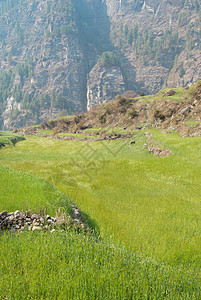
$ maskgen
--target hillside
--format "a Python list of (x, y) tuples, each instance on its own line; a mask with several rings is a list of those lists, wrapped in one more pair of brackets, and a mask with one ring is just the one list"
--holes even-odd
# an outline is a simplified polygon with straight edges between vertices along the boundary
[[(62, 133), (69, 134), (68, 138), (73, 139), (73, 133), (77, 137), (93, 139), (94, 137), (103, 139), (109, 136), (113, 138), (120, 138), (122, 133), (126, 137), (134, 131), (146, 128), (158, 128), (167, 131), (178, 131), (182, 137), (191, 136), (201, 136), (201, 80), (189, 88), (171, 89), (160, 90), (156, 95), (150, 96), (138, 96), (128, 92), (121, 96), (116, 96), (115, 100), (102, 104), (86, 113), (76, 115), (76, 116), (60, 118), (43, 123), (39, 126), (34, 126), (13, 131), (27, 135), (32, 134), (40, 134), (42, 130), (45, 134), (53, 134), (55, 138), (62, 138)], [(63, 138), (67, 139), (67, 136), (63, 135)]]
[(1, 128), (5, 129), (34, 124), (52, 118), (56, 117), (60, 114), (70, 114), (76, 112), (83, 112), (92, 108), (98, 104), (112, 100), (116, 94), (122, 94), (127, 90), (132, 90), (139, 94), (152, 94), (163, 88), (188, 86), (200, 79), (200, 65), (201, 61), (200, 42), (200, 8), (201, 4), (199, 0), (183, 1), (157, 1), (109, 0), (104, 1), (70, 0), (30, 0), (16, 1), (6, 0), (0, 2), (0, 57), (1, 61), (0, 86), (0, 102)]

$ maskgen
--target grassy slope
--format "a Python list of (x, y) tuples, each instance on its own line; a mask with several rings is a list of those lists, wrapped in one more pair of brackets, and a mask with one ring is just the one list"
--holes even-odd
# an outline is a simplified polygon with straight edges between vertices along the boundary
[[(0, 162), (18, 170), (26, 171), (46, 179), (54, 184), (84, 210), (95, 222), (104, 238), (109, 237), (113, 241), (122, 242), (129, 247), (131, 252), (125, 258), (125, 252), (113, 245), (113, 250), (102, 244), (93, 251), (94, 243), (89, 243), (80, 239), (78, 244), (74, 248), (64, 244), (58, 235), (52, 238), (48, 236), (36, 237), (36, 242), (30, 243), (24, 235), (18, 240), (11, 241), (4, 237), (1, 241), (9, 250), (4, 250), (1, 246), (1, 257), (5, 256), (5, 260), (1, 263), (4, 269), (2, 282), (6, 282), (9, 290), (8, 295), (12, 295), (12, 285), (7, 279), (14, 272), (18, 274), (13, 281), (13, 285), (21, 291), (28, 289), (30, 294), (34, 297), (41, 295), (44, 299), (48, 299), (50, 291), (59, 298), (59, 292), (63, 298), (63, 291), (71, 293), (68, 284), (75, 287), (74, 299), (78, 298), (79, 283), (82, 291), (81, 299), (87, 299), (86, 294), (89, 293), (89, 299), (105, 299), (106, 295), (111, 299), (128, 299), (130, 290), (134, 299), (151, 297), (157, 299), (164, 298), (165, 295), (172, 299), (199, 299), (200, 287), (200, 246), (201, 242), (200, 219), (201, 212), (200, 177), (200, 152), (200, 137), (182, 139), (177, 133), (165, 134), (155, 130), (151, 130), (153, 137), (160, 144), (173, 151), (173, 155), (166, 158), (155, 157), (141, 148), (145, 141), (142, 131), (135, 139), (137, 144), (130, 146), (129, 141), (121, 150), (124, 140), (91, 143), (67, 141), (58, 141), (36, 137), (31, 137), (14, 148), (1, 149)], [(29, 280), (29, 255), (38, 257), (38, 262), (34, 268), (33, 279)], [(6, 265), (15, 250), (19, 255), (19, 263), (14, 259), (14, 264), (21, 266), (14, 271), (12, 263)], [(141, 258), (136, 262), (132, 252), (138, 253), (140, 257), (149, 257), (146, 261)], [(71, 243), (75, 244), (76, 237), (71, 236)], [(53, 288), (46, 284), (47, 279), (51, 281)], [(74, 275), (78, 279), (73, 281)], [(121, 256), (118, 251), (123, 251)], [(22, 242), (23, 247), (18, 246)], [(51, 266), (52, 261), (56, 262)]]
[(102, 242), (94, 242), (91, 238), (71, 232), (72, 233), (58, 233), (54, 234), (34, 233), (16, 235), (12, 237), (5, 235), (0, 238), (0, 299), (72, 299), (95, 300), (110, 299), (110, 300), (119, 299), (199, 299), (200, 288), (198, 280), (193, 272), (184, 272), (179, 268), (173, 268), (165, 264), (161, 264), (149, 259), (143, 259), (135, 255), (124, 249), (118, 247), (113, 244), (106, 244)]
[[(117, 96), (115, 100), (108, 103), (104, 103), (86, 113), (80, 114), (79, 116), (69, 117), (68, 120), (61, 118), (54, 122), (50, 121), (46, 123), (41, 124), (40, 129), (54, 129), (54, 134), (61, 132), (68, 136), (71, 133), (81, 133), (85, 135), (86, 132), (95, 132), (94, 127), (97, 133), (114, 127), (117, 132), (117, 128), (128, 129), (132, 130), (152, 124), (158, 128), (175, 128), (182, 136), (199, 135), (200, 130), (201, 90), (201, 81), (199, 81), (188, 89), (181, 88), (179, 89), (165, 89), (160, 91), (155, 95), (141, 97), (129, 98)], [(24, 131), (31, 134), (29, 128)], [(52, 133), (52, 131), (46, 130), (46, 132)], [(89, 128), (86, 131), (85, 128)]]
[(0, 186), (2, 187), (0, 190), (0, 211), (6, 210), (9, 212), (17, 210), (30, 210), (37, 213), (46, 209), (46, 213), (54, 216), (56, 211), (59, 207), (63, 207), (67, 213), (70, 213), (70, 205), (67, 197), (56, 189), (53, 185), (44, 180), (23, 172), (16, 171), (6, 167), (0, 165)]
[[(88, 144), (84, 142), (57, 141), (35, 137), (31, 137), (26, 141), (17, 145), (14, 149), (2, 149), (0, 158), (1, 162), (16, 169), (26, 171), (46, 179), (67, 195), (88, 214), (94, 219), (100, 229), (102, 235), (114, 235), (115, 240), (123, 241), (127, 246), (131, 246), (134, 250), (162, 260), (179, 261), (183, 263), (191, 261), (197, 261), (200, 251), (199, 245), (200, 237), (200, 138), (182, 139), (177, 133), (163, 134), (153, 130), (153, 135), (160, 143), (173, 151), (173, 155), (166, 158), (155, 157), (141, 149), (145, 139), (142, 133), (136, 138), (136, 144), (131, 147), (129, 143), (115, 156), (108, 151), (117, 152), (125, 142), (124, 140), (105, 142), (95, 142)], [(87, 145), (92, 146), (91, 150)], [(109, 150), (105, 146), (109, 147)]]
[(14, 145), (18, 142), (24, 139), (24, 137), (23, 136), (19, 134), (15, 134), (10, 132), (6, 132), (0, 131), (0, 149), (2, 146), (11, 145), (9, 146)]

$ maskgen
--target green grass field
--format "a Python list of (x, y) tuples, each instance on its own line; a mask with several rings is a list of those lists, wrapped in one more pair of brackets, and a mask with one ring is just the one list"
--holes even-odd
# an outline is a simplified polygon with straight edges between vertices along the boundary
[(54, 234), (46, 233), (25, 233), (13, 236), (5, 235), (0, 237), (0, 299), (89, 299), (87, 300), (105, 299), (199, 299), (200, 291), (199, 282), (193, 270), (184, 272), (181, 268), (173, 268), (167, 264), (163, 263), (159, 263), (149, 258), (142, 258), (127, 250), (112, 243), (105, 243), (102, 241), (94, 241), (91, 237), (75, 234), (74, 232), (68, 233), (59, 233)]
[(13, 146), (19, 141), (23, 140), (24, 139), (21, 135), (12, 133), (13, 132), (6, 132), (0, 131), (0, 148), (4, 146), (9, 146), (7, 145)]
[[(30, 177), (30, 188), (25, 189), (22, 200), (16, 190), (12, 190), (12, 184), (16, 186), (14, 177), (26, 186), (25, 182), (19, 180), (17, 173), (4, 167), (0, 168), (0, 184), (4, 187), (0, 193), (0, 204), (2, 209), (12, 209), (12, 200), (16, 199), (20, 209), (37, 208), (37, 197), (32, 188), (34, 182), (38, 180), (40, 198), (38, 205), (42, 210), (46, 208), (46, 190), (54, 191), (53, 196), (59, 193), (49, 182), (55, 186), (62, 193), (77, 205), (91, 218), (96, 229), (100, 234), (100, 240), (92, 240), (87, 237), (59, 233), (53, 236), (41, 234), (28, 236), (24, 233), (18, 237), (1, 237), (0, 241), (5, 247), (0, 248), (3, 279), (1, 286), (3, 298), (13, 299), (12, 286), (21, 291), (22, 299), (50, 299), (50, 291), (55, 299), (64, 299), (65, 293), (70, 299), (200, 299), (201, 295), (201, 188), (201, 137), (189, 138), (182, 138), (175, 132), (168, 134), (152, 129), (145, 130), (151, 132), (154, 140), (160, 145), (172, 151), (172, 155), (168, 157), (157, 157), (141, 149), (146, 139), (142, 130), (135, 138), (136, 143), (130, 146), (130, 140), (119, 140), (99, 142), (64, 141), (34, 136), (29, 137), (12, 148), (3, 148), (0, 152), (0, 164), (25, 172), (46, 180), (45, 181)], [(31, 278), (28, 266), (33, 264), (38, 255), (38, 260)], [(7, 183), (12, 196), (11, 201), (5, 199)], [(19, 256), (10, 264), (12, 252), (19, 251)], [(8, 279), (13, 272), (17, 274), (11, 285)], [(30, 204), (32, 196), (26, 197), (32, 189), (34, 205)], [(61, 203), (51, 207), (51, 200), (49, 210), (55, 210)], [(28, 255), (33, 255), (33, 263), (28, 259)], [(17, 259), (24, 265), (22, 269), (18, 263)], [(8, 178), (4, 170), (9, 170)], [(81, 290), (80, 298), (78, 294), (79, 286)], [(26, 289), (30, 296), (26, 298)], [(7, 288), (2, 288), (5, 281)], [(19, 266), (14, 270), (15, 265)]]
[(153, 96), (153, 95), (141, 97), (138, 98), (142, 99), (144, 98), (143, 102), (148, 103), (159, 100), (162, 98), (167, 99), (167, 98), (172, 100), (175, 101), (183, 101), (184, 99), (185, 92), (183, 88), (178, 88), (172, 89), (175, 91), (175, 95), (169, 96), (165, 96), (165, 92), (166, 93), (171, 89), (167, 88), (166, 89), (160, 90), (157, 94)]
[(0, 193), (0, 212), (4, 210), (10, 212), (18, 210), (30, 210), (35, 213), (44, 212), (44, 210), (51, 215), (55, 215), (55, 213), (61, 206), (65, 209), (67, 213), (71, 214), (71, 207), (68, 199), (65, 195), (60, 192), (51, 184), (44, 180), (28, 174), (23, 172), (16, 171), (12, 169), (0, 165), (0, 182), (1, 186)]

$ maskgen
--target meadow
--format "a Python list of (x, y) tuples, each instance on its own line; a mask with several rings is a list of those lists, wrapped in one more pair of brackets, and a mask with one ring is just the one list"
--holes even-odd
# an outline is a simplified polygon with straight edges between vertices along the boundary
[[(22, 199), (16, 197), (15, 207), (35, 210), (37, 206), (37, 196), (31, 195), (24, 200), (32, 188), (32, 181), (40, 181), (39, 187), (38, 207), (52, 211), (68, 202), (68, 198), (79, 207), (91, 220), (91, 224), (96, 232), (96, 238), (70, 233), (58, 233), (54, 235), (40, 233), (27, 236), (26, 233), (12, 237), (6, 235), (1, 237), (0, 242), (6, 247), (0, 247), (2, 274), (5, 283), (12, 273), (17, 274), (12, 284), (7, 282), (9, 293), (0, 293), (9, 299), (13, 299), (11, 286), (17, 286), (25, 300), (25, 290), (29, 290), (29, 299), (48, 299), (51, 291), (54, 299), (62, 299), (65, 290), (71, 299), (199, 299), (201, 295), (201, 189), (201, 137), (181, 138), (177, 132), (163, 133), (154, 129), (147, 129), (160, 146), (172, 151), (172, 155), (168, 157), (155, 156), (142, 148), (146, 140), (143, 129), (131, 140), (97, 141), (93, 142), (79, 141), (65, 141), (35, 136), (26, 137), (26, 141), (19, 142), (15, 147), (0, 149), (0, 164), (25, 173), (25, 177), (31, 175), (30, 184)], [(60, 193), (60, 199), (55, 206), (46, 206), (45, 198), (47, 194), (45, 189), (54, 191), (52, 195)], [(12, 200), (5, 201), (5, 188), (0, 191), (0, 207), (9, 210), (12, 206)], [(9, 170), (9, 174), (15, 172), (5, 167), (1, 167), (0, 184), (5, 187), (5, 170)], [(19, 179), (16, 171), (16, 188), (11, 199), (17, 192), (17, 186), (27, 184)], [(6, 179), (7, 184), (15, 181), (14, 177)], [(16, 252), (20, 254), (11, 261), (11, 255)], [(31, 280), (29, 266), (34, 270)], [(130, 141), (134, 139), (136, 143), (131, 146)], [(38, 256), (37, 264), (32, 265)], [(42, 196), (42, 185), (45, 191)], [(41, 284), (37, 283), (41, 277)], [(16, 278), (25, 279), (20, 281)]]
[(24, 138), (19, 134), (15, 134), (11, 132), (6, 132), (0, 131), (0, 148), (8, 145), (13, 146), (19, 141), (23, 140)]

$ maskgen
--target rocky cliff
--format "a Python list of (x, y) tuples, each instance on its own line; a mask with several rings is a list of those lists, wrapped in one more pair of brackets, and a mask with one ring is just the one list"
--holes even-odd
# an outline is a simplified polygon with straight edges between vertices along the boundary
[[(1, 117), (0, 126), (5, 129), (36, 123), (46, 119), (56, 117), (60, 114), (69, 114), (90, 109), (100, 103), (110, 101), (116, 94), (120, 94), (127, 90), (148, 94), (157, 92), (161, 87), (180, 87), (189, 85), (201, 78), (201, 41), (201, 25), (200, 0), (174, 0), (170, 1), (164, 0), (92, 0), (24, 0), (18, 1), (6, 0), (0, 2), (0, 113)], [(100, 64), (100, 60), (104, 55), (105, 51), (109, 51), (118, 57), (118, 61)]]
[[(10, 124), (16, 126), (15, 118), (7, 117), (13, 113), (19, 116), (18, 120), (19, 126), (26, 124), (28, 115), (35, 122), (42, 117), (44, 110), (48, 111), (53, 117), (52, 112), (64, 109), (69, 113), (72, 111), (81, 111), (85, 109), (86, 105), (86, 78), (87, 70), (84, 51), (77, 33), (77, 25), (74, 19), (74, 11), (70, 0), (67, 6), (62, 6), (62, 1), (32, 1), (24, 1), (22, 5), (14, 8), (0, 17), (0, 23), (1, 31), (4, 31), (4, 35), (1, 40), (1, 62), (0, 67), (3, 75), (10, 70), (12, 73), (9, 85), (10, 89), (3, 98), (4, 106), (5, 110), (2, 115), (3, 119), (3, 128), (8, 128)], [(19, 102), (23, 105), (10, 105), (12, 98), (12, 103)]]
[(94, 67), (91, 71), (88, 78), (87, 83), (87, 110), (89, 110), (98, 105), (102, 103), (107, 102), (114, 99), (115, 96), (119, 94), (123, 94), (126, 90), (124, 81), (123, 76), (121, 70), (119, 66), (115, 66), (105, 67), (100, 64), (98, 64), (94, 66)]
[[(134, 91), (140, 94), (143, 92), (146, 94), (155, 93), (162, 87), (182, 87), (191, 85), (201, 78), (200, 68), (201, 58), (201, 45), (200, 41), (201, 35), (200, 1), (182, 1), (150, 0), (146, 1), (136, 0), (105, 0), (107, 7), (107, 12), (111, 22), (110, 29), (110, 37), (114, 47), (113, 51), (121, 58), (121, 70), (124, 76), (125, 89)], [(88, 109), (98, 103), (105, 101), (98, 92), (101, 88), (96, 79), (94, 82), (95, 89), (91, 88), (92, 77), (97, 78), (99, 73), (96, 67), (96, 76), (93, 69), (89, 75), (88, 98)]]
[[(176, 85), (178, 87), (185, 86), (197, 81), (200, 77), (200, 51), (201, 47), (200, 38), (201, 21), (200, 16), (200, 1), (179, 1), (153, 0), (151, 1), (116, 1), (117, 12), (109, 10), (111, 22), (111, 38), (116, 48), (123, 56), (123, 63), (127, 77), (127, 85), (128, 89), (133, 89), (139, 92), (143, 91), (146, 93), (155, 93), (160, 87)], [(123, 2), (119, 8), (120, 3)]]

